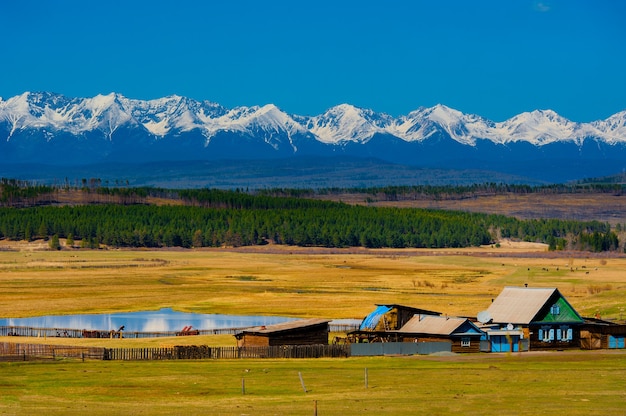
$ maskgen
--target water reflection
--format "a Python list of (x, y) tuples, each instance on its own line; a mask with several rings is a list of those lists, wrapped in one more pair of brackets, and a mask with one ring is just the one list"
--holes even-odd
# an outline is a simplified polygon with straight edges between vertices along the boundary
[(192, 326), (196, 329), (207, 330), (230, 328), (240, 328), (274, 324), (294, 320), (295, 318), (263, 316), (246, 316), (211, 314), (203, 314), (176, 312), (169, 308), (165, 308), (158, 311), (135, 312), (93, 315), (81, 315), (49, 316), (25, 318), (0, 318), (0, 326), (19, 326), (39, 328), (59, 328), (97, 330), (116, 330), (123, 325), (126, 332), (147, 332), (180, 331), (187, 326)]

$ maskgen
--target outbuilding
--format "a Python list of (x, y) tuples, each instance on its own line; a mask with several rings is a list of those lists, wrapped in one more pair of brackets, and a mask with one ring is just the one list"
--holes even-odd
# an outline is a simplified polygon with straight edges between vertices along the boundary
[(428, 315), (415, 315), (412, 319), (407, 322), (401, 329), (397, 331), (402, 342), (451, 342), (451, 352), (480, 352), (480, 339), (484, 332), (478, 326), (466, 318)]
[(364, 318), (360, 324), (359, 329), (348, 334), (349, 341), (358, 343), (363, 342), (382, 342), (397, 341), (397, 331), (408, 322), (416, 315), (427, 315), (438, 316), (442, 313), (433, 311), (401, 305), (395, 304), (378, 304), (375, 309)]
[(580, 347), (583, 349), (626, 349), (626, 324), (608, 321), (597, 318), (584, 318), (585, 322), (580, 329)]
[(282, 323), (245, 329), (235, 335), (239, 347), (277, 346), (288, 345), (328, 345), (329, 325), (330, 320), (324, 319), (304, 319), (302, 320), (290, 321)]

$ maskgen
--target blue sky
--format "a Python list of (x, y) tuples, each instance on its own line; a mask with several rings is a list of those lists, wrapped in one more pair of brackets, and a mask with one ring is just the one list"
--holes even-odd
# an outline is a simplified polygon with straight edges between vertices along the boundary
[(0, 35), (3, 40), (0, 56), (0, 94), (4, 99), (28, 91), (49, 91), (82, 98), (116, 91), (130, 98), (149, 99), (174, 94), (213, 101), (228, 107), (273, 103), (288, 113), (314, 116), (337, 104), (347, 103), (396, 116), (439, 103), (500, 122), (526, 110), (551, 109), (574, 121), (584, 122), (603, 119), (626, 108), (626, 2), (615, 0), (481, 0), (413, 0), (217, 1), (109, 0), (105, 2), (78, 0), (1, 0), (0, 5)]

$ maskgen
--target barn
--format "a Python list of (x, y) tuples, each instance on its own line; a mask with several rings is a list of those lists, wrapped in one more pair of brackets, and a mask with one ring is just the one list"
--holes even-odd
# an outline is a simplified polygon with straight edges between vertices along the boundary
[(478, 321), (482, 323), (481, 329), (486, 332), (484, 338), (490, 346), (482, 350), (496, 352), (532, 350), (541, 350), (575, 348), (579, 347), (580, 328), (584, 320), (556, 288), (505, 287), (498, 297), (493, 301), (489, 308), (478, 315)]
[(397, 331), (402, 342), (451, 342), (451, 351), (459, 353), (480, 352), (480, 339), (484, 332), (477, 327), (478, 326), (466, 318), (437, 316), (433, 315), (416, 315)]
[(416, 315), (429, 315), (438, 316), (442, 313), (418, 308), (395, 304), (377, 304), (375, 309), (364, 318), (360, 324), (359, 329), (348, 334), (348, 337), (351, 342), (367, 342), (396, 341), (397, 333), (392, 331), (397, 331), (408, 322)]
[(329, 325), (330, 320), (324, 319), (304, 319), (299, 320), (264, 326), (249, 328), (234, 335), (237, 340), (238, 347), (276, 346), (289, 345), (328, 345)]

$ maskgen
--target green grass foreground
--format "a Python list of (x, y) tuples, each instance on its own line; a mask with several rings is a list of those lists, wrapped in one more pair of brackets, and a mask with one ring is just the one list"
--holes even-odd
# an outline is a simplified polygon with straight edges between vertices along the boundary
[(565, 414), (569, 416), (594, 414), (617, 415), (626, 412), (626, 352), (622, 351), (564, 352), (509, 354), (479, 354), (438, 357), (432, 356), (294, 360), (229, 360), (136, 362), (73, 361), (0, 363), (0, 414), (30, 415), (127, 414), (170, 415), (313, 415), (315, 411), (320, 415), (359, 414), (386, 415), (414, 414), (435, 415), (461, 414), (466, 415), (502, 414), (507, 415)]

